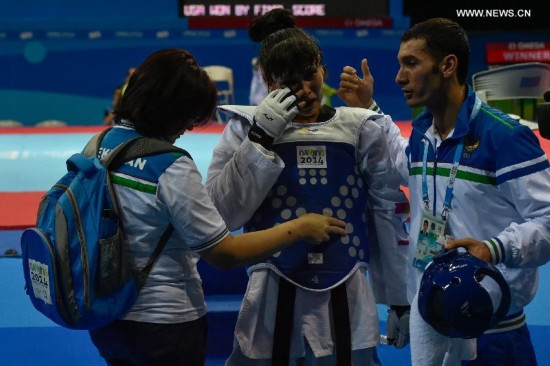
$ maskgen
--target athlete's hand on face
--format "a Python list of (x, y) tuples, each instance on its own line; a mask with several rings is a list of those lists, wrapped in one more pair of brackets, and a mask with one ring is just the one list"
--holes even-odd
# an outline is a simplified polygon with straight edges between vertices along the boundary
[(309, 213), (296, 219), (300, 226), (300, 234), (302, 235), (302, 239), (311, 244), (320, 244), (329, 240), (330, 238), (330, 234), (342, 235), (346, 235), (345, 222), (336, 218), (314, 213)]
[(361, 62), (361, 68), (363, 75), (361, 79), (357, 74), (357, 70), (350, 66), (345, 66), (340, 76), (341, 80), (339, 86), (338, 95), (345, 104), (351, 107), (356, 107), (369, 108), (373, 102), (374, 84), (374, 80), (369, 68), (367, 60), (363, 59)]
[(292, 121), (295, 116), (299, 113), (298, 103), (296, 101), (299, 95), (295, 94), (288, 88), (278, 89), (272, 91), (268, 95), (257, 107), (254, 115), (254, 119), (257, 125), (263, 129), (269, 136), (276, 138), (280, 136), (288, 123)]
[(489, 249), (485, 243), (471, 238), (461, 238), (463, 239), (450, 240), (446, 241), (445, 250), (449, 251), (455, 248), (462, 247), (466, 249), (469, 253), (478, 258), (486, 262), (491, 263), (492, 259), (491, 253)]

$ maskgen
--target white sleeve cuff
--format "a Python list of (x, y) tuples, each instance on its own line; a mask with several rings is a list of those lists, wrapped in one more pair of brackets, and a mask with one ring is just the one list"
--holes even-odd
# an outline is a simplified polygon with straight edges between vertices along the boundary
[(501, 241), (497, 238), (491, 238), (482, 242), (486, 245), (490, 252), (491, 256), (491, 263), (495, 265), (504, 262), (505, 256), (504, 247)]

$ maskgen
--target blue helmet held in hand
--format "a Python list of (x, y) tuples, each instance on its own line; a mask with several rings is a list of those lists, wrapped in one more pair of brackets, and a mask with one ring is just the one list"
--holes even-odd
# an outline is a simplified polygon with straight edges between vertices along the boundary
[(476, 338), (503, 319), (507, 314), (510, 304), (510, 290), (503, 276), (494, 266), (475, 257), (467, 252), (461, 253), (455, 249), (436, 257), (426, 269), (421, 280), (418, 301), (419, 311), (424, 320), (440, 333), (452, 338)]

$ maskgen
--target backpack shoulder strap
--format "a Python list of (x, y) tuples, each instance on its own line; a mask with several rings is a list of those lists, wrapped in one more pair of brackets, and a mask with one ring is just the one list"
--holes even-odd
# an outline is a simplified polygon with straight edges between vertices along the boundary
[[(170, 152), (180, 153), (192, 159), (190, 154), (184, 149), (177, 147), (166, 141), (145, 137), (135, 137), (124, 142), (115, 148), (102, 162), (108, 171), (123, 164), (128, 161), (141, 157)], [(142, 269), (136, 269), (132, 270), (138, 290), (141, 290), (153, 266), (169, 239), (174, 230), (173, 224), (169, 223), (155, 247), (146, 264)], [(89, 141), (84, 150), (85, 156), (97, 156), (103, 138), (110, 129), (109, 128), (96, 135)], [(107, 176), (107, 186), (114, 200), (113, 204), (115, 212), (118, 213), (118, 203), (109, 174)]]
[(112, 127), (105, 128), (102, 132), (95, 135), (90, 139), (83, 150), (83, 154), (88, 157), (95, 156), (97, 156), (102, 141), (105, 135), (110, 131)]
[[(106, 159), (101, 160), (108, 169), (113, 169), (131, 160), (142, 157), (164, 153), (171, 152), (182, 154), (192, 159), (191, 155), (185, 150), (166, 141), (148, 137), (141, 136), (130, 139), (117, 146), (109, 155)], [(83, 154), (88, 157), (97, 156), (104, 137), (113, 127), (108, 127), (101, 132), (93, 136), (88, 142), (83, 150)]]
[(163, 233), (144, 267), (140, 270), (136, 269), (133, 272), (134, 277), (136, 280), (136, 285), (139, 291), (143, 287), (148, 276), (153, 266), (169, 239), (174, 230), (174, 226), (170, 223)]
[(192, 159), (191, 155), (185, 150), (179, 147), (173, 145), (169, 142), (147, 137), (136, 137), (138, 138), (131, 139), (123, 143), (116, 148), (108, 155), (106, 160), (103, 162), (108, 169), (113, 169), (127, 162), (139, 158), (164, 153), (172, 152), (181, 154), (191, 159)]

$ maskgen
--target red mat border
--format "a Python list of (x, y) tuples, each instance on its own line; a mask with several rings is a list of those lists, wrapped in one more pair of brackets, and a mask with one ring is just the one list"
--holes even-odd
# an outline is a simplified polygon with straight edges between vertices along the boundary
[[(37, 209), (42, 197), (46, 193), (41, 191), (32, 191), (28, 192), (0, 192), (0, 230), (22, 230), (33, 226), (36, 221)], [(19, 210), (15, 207), (20, 207), (24, 211), (20, 211), (16, 214), (14, 211)]]
[[(47, 127), (26, 126), (22, 127), (4, 127), (0, 128), (0, 135), (5, 134), (61, 134), (84, 133), (98, 133), (107, 127), (103, 126), (55, 126)], [(214, 123), (199, 127), (195, 127), (192, 131), (188, 131), (185, 133), (221, 133), (226, 125), (223, 124)]]

